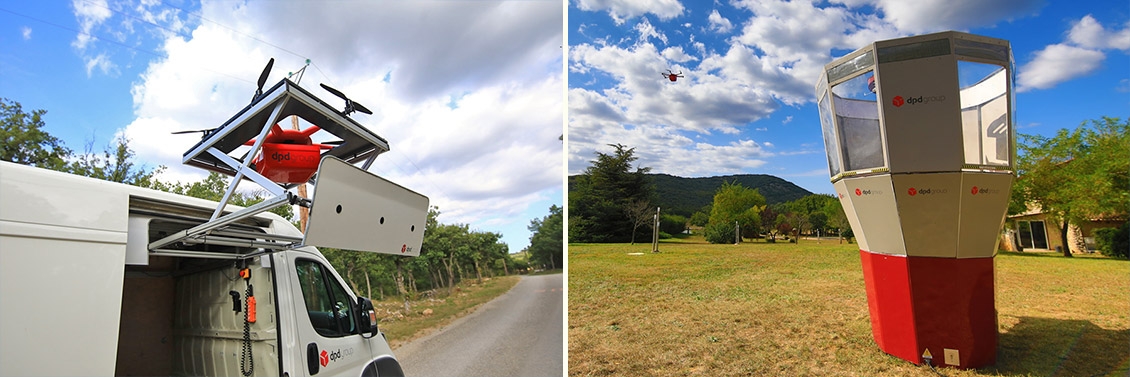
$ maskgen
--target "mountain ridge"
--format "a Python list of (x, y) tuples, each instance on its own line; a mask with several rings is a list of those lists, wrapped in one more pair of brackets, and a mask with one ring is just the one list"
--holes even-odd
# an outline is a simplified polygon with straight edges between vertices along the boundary
[[(652, 173), (646, 175), (654, 186), (657, 198), (654, 204), (659, 206), (664, 213), (675, 214), (689, 217), (695, 212), (707, 205), (712, 203), (714, 195), (723, 182), (736, 182), (747, 188), (757, 189), (766, 200), (767, 204), (773, 204), (793, 201), (813, 193), (791, 182), (776, 176), (764, 174), (740, 174), (720, 176), (687, 178), (663, 173)], [(568, 176), (569, 191), (572, 190), (577, 175)]]

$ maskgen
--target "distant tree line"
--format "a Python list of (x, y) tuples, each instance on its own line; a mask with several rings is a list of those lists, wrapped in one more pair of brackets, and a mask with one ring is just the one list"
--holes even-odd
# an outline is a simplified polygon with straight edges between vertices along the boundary
[[(448, 292), (460, 281), (474, 279), (480, 282), (486, 277), (526, 272), (531, 265), (561, 266), (563, 261), (561, 208), (554, 206), (546, 218), (534, 220), (530, 262), (510, 255), (507, 244), (500, 241), (501, 234), (474, 230), (467, 224), (442, 224), (437, 221), (439, 209), (433, 206), (429, 210), (420, 256), (416, 258), (324, 248), (319, 249), (357, 293), (368, 297), (381, 298), (392, 295), (413, 297), (421, 290), (444, 289)], [(153, 168), (138, 164), (126, 138), (119, 137), (101, 153), (91, 153), (92, 142), (84, 153), (77, 153), (66, 147), (62, 141), (45, 131), (44, 110), (24, 111), (18, 102), (0, 97), (0, 160), (54, 170), (216, 201), (221, 199), (230, 178), (214, 172), (199, 182), (185, 183), (160, 181), (154, 177), (164, 170), (164, 165)], [(231, 204), (247, 207), (265, 200), (265, 191), (249, 193), (235, 192), (230, 200)], [(293, 222), (292, 206), (281, 206), (271, 211)]]

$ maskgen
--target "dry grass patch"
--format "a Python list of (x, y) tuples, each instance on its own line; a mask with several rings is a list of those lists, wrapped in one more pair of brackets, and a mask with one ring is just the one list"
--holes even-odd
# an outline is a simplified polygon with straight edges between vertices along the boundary
[[(629, 375), (745, 375), (933, 376), (931, 371), (882, 353), (873, 342), (857, 245), (810, 241), (793, 244), (710, 245), (692, 240), (661, 244), (660, 253), (650, 254), (650, 245), (569, 245), (569, 374), (576, 376)], [(979, 371), (942, 370), (948, 376), (1006, 375), (1126, 375), (1130, 340), (1130, 300), (1124, 288), (1130, 285), (1130, 262), (1101, 259), (1064, 259), (1003, 254), (997, 257), (997, 305), (1001, 332), (997, 366)]]
[(520, 276), (504, 276), (506, 277), (484, 278), (483, 284), (477, 284), (474, 279), (457, 284), (451, 295), (447, 295), (444, 289), (420, 293), (417, 299), (409, 301), (410, 311), (405, 312), (405, 302), (397, 299), (373, 301), (379, 320), (379, 326), (393, 349), (447, 325), (456, 319), (471, 313), (481, 305), (507, 292), (520, 280)]

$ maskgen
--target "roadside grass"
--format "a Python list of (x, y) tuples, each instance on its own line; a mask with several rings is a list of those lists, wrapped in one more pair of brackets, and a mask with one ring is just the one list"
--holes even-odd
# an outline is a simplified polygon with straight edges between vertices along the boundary
[[(471, 313), (481, 305), (507, 292), (521, 279), (518, 275), (500, 277), (484, 278), (483, 284), (477, 284), (475, 279), (464, 280), (455, 286), (450, 296), (445, 288), (438, 289), (429, 294), (422, 291), (417, 299), (409, 301), (410, 312), (405, 313), (405, 303), (403, 299), (393, 299), (374, 301), (374, 305), (378, 318), (378, 325), (383, 332), (390, 345), (394, 350), (400, 346), (449, 324), (456, 319)], [(430, 309), (430, 314), (423, 314)]]
[[(569, 245), (568, 294), (569, 375), (578, 376), (632, 375), (822, 375), (851, 376), (934, 376), (933, 372), (883, 353), (873, 341), (857, 245), (827, 241), (801, 240), (799, 244), (758, 242), (739, 245), (712, 245), (693, 237), (660, 243), (660, 253), (651, 253), (651, 244)], [(1130, 369), (1130, 262), (1093, 257), (1068, 258), (1020, 253), (1000, 253), (996, 259), (996, 301), (1000, 334), (997, 365), (979, 370), (940, 369), (946, 376), (1063, 376), (1126, 375)]]

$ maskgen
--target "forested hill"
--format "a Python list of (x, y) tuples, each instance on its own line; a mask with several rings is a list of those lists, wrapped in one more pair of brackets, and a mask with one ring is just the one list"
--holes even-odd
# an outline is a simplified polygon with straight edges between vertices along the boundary
[[(774, 176), (761, 174), (753, 174), (692, 178), (686, 178), (665, 174), (647, 174), (654, 185), (657, 197), (657, 204), (666, 213), (682, 215), (688, 217), (705, 206), (712, 203), (715, 192), (724, 182), (736, 182), (745, 187), (757, 189), (765, 198), (768, 204), (782, 203), (795, 200), (813, 193), (788, 181)], [(569, 176), (569, 186), (571, 190), (576, 176)]]

